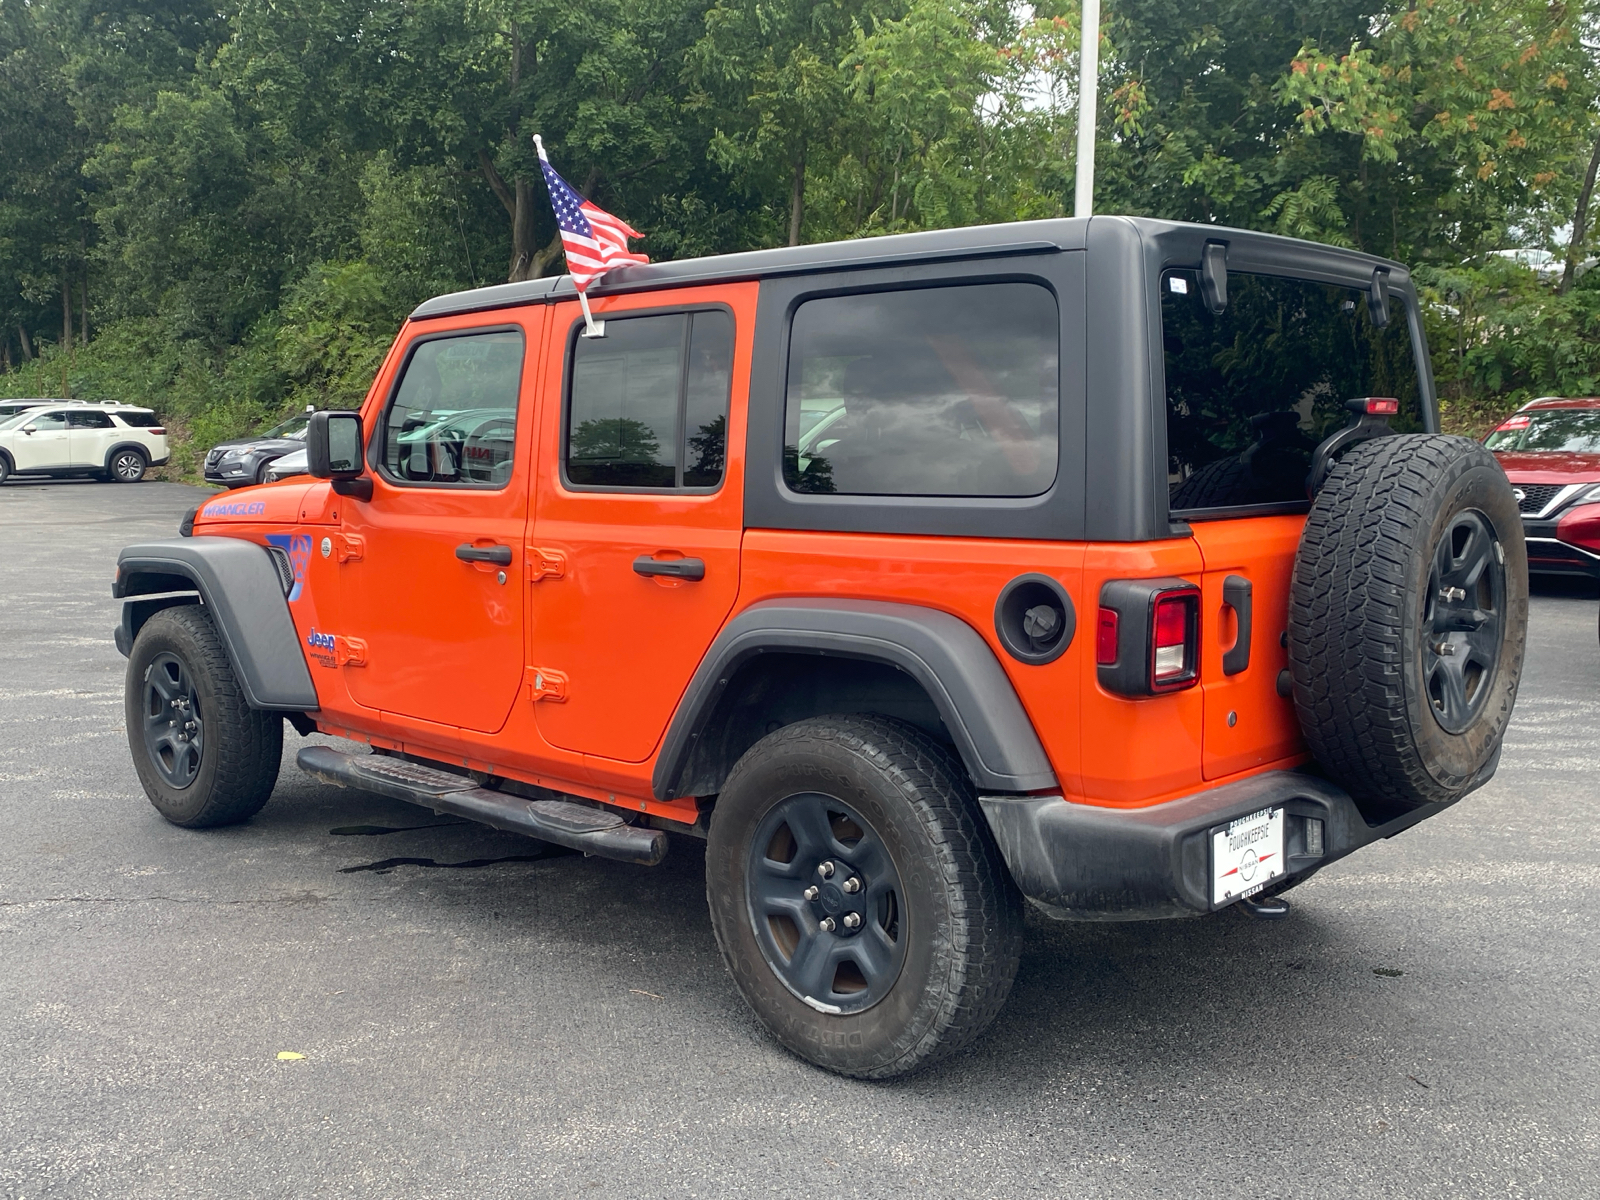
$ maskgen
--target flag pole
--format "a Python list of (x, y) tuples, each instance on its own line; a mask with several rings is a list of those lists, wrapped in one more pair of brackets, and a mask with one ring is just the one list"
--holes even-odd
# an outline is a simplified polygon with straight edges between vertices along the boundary
[(1086, 218), (1092, 215), (1095, 157), (1095, 138), (1098, 78), (1098, 52), (1100, 9), (1099, 0), (1083, 0), (1080, 55), (1081, 68), (1076, 162), (1075, 217)]
[(594, 319), (584, 290), (578, 290), (577, 295), (586, 323), (586, 328), (582, 336), (589, 338), (599, 338), (604, 336), (604, 322), (597, 323)]

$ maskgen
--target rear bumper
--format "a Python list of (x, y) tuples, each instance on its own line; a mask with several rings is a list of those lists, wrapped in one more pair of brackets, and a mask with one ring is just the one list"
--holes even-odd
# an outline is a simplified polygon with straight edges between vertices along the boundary
[[(1015, 881), (1024, 894), (1053, 917), (1076, 920), (1139, 920), (1202, 915), (1211, 911), (1210, 830), (1270, 806), (1285, 808), (1287, 877), (1270, 890), (1281, 890), (1373, 841), (1391, 837), (1449, 806), (1448, 802), (1423, 806), (1375, 825), (1368, 823), (1349, 794), (1325, 779), (1299, 771), (1274, 771), (1144, 809), (1114, 809), (1068, 802), (1058, 796), (981, 796), (981, 805)], [(1324, 852), (1316, 857), (1306, 853), (1306, 818), (1324, 821)], [(1480, 786), (1493, 774), (1498, 754), (1473, 785)]]

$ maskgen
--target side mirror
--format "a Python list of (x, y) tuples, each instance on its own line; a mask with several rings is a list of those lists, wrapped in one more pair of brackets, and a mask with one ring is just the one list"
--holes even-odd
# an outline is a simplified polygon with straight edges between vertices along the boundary
[(1374, 328), (1382, 328), (1387, 325), (1390, 315), (1388, 285), (1388, 271), (1382, 268), (1375, 268), (1367, 298), (1370, 318)]
[(312, 477), (333, 480), (336, 493), (365, 499), (371, 496), (371, 480), (364, 477), (362, 428), (360, 414), (348, 411), (313, 412), (309, 420), (306, 438), (308, 472)]
[(1220, 314), (1226, 309), (1228, 302), (1227, 271), (1227, 243), (1211, 241), (1206, 243), (1202, 250), (1200, 280), (1202, 298), (1208, 310), (1214, 314)]
[(30, 424), (22, 427), (22, 432), (26, 434), (31, 435), (37, 431), (36, 425)]

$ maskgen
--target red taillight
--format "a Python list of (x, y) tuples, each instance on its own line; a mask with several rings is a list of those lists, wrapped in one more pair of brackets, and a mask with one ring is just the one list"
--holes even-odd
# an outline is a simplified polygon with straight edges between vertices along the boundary
[(1365, 410), (1368, 415), (1379, 416), (1393, 416), (1399, 413), (1399, 402), (1398, 398), (1374, 397), (1366, 397), (1365, 402)]
[(151, 427), (147, 430), (149, 434), (159, 436), (165, 436), (166, 432), (165, 427)]
[(1197, 677), (1199, 592), (1193, 589), (1160, 593), (1155, 599), (1152, 627), (1151, 670), (1150, 682), (1153, 690), (1166, 690), (1192, 683)]
[(1098, 615), (1096, 642), (1096, 660), (1098, 665), (1111, 665), (1117, 661), (1118, 649), (1119, 613), (1112, 608), (1100, 607)]

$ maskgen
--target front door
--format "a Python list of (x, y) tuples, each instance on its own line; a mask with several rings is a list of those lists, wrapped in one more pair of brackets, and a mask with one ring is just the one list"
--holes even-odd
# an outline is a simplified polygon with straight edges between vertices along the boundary
[(369, 427), (367, 464), (374, 483), (370, 501), (341, 500), (341, 605), (348, 628), (326, 631), (355, 701), (372, 709), (480, 732), (497, 732), (510, 712), (522, 676), (524, 639), (523, 548), (532, 463), (533, 380), (545, 317), (543, 309), (525, 309), (515, 321), (417, 333), (405, 347)]
[(540, 733), (554, 746), (617, 761), (643, 762), (653, 753), (694, 671), (734, 604), (738, 590), (742, 513), (743, 421), (756, 285), (742, 284), (623, 298), (607, 302), (603, 338), (578, 337), (583, 324), (576, 303), (554, 308), (551, 349), (544, 372), (546, 403), (539, 442), (558, 462), (541, 473), (528, 553), (534, 612), (529, 677)]
[(66, 412), (54, 411), (40, 414), (25, 422), (12, 441), (15, 470), (22, 471), (66, 468), (72, 464)]

